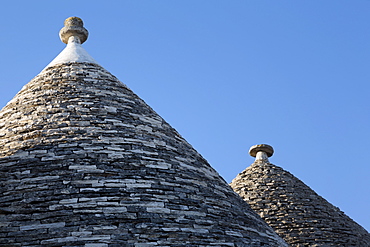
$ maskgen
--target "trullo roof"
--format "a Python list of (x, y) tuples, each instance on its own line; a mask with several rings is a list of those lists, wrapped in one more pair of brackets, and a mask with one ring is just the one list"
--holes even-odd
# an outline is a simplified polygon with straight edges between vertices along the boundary
[(61, 33), (62, 40), (68, 44), (65, 50), (48, 66), (25, 86), (0, 112), (0, 246), (90, 246), (95, 247), (128, 246), (286, 246), (285, 242), (239, 197), (210, 165), (170, 126), (142, 100), (116, 78), (96, 63), (80, 45), (87, 39), (87, 31), (83, 28), (81, 19), (75, 17), (67, 19)]
[(337, 208), (316, 193), (300, 180), (288, 172), (277, 166), (270, 163), (268, 159), (273, 153), (272, 147), (265, 144), (253, 146), (250, 150), (250, 154), (256, 158), (255, 162), (238, 175), (230, 184), (237, 193), (246, 200), (255, 211), (291, 246), (370, 246), (370, 236), (368, 232)]

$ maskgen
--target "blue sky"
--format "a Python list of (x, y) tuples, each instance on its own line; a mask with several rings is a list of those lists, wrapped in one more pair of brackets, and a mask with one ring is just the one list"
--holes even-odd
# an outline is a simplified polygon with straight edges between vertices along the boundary
[(316, 1), (293, 0), (267, 1), (238, 0), (232, 1), (204, 0), (90, 1), (15, 1), (2, 2), (1, 14), (2, 18), (0, 48), (0, 107), (4, 106), (22, 87), (42, 70), (65, 46), (59, 39), (58, 33), (65, 19), (71, 16), (81, 17), (90, 33), (89, 39), (83, 46), (100, 64), (126, 84), (186, 138), (228, 182), (253, 162), (253, 158), (248, 155), (248, 149), (255, 144), (266, 143), (274, 146), (275, 154), (269, 160), (294, 174), (327, 200), (339, 208), (369, 231), (370, 227), (370, 170), (369, 166), (370, 134), (370, 106), (369, 101), (370, 83), (370, 0), (338, 0)]

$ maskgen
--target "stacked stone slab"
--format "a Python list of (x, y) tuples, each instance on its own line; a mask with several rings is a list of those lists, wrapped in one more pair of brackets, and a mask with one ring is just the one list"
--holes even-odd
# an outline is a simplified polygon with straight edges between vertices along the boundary
[[(0, 112), (0, 246), (86, 246), (97, 247), (130, 246), (288, 246), (285, 242), (238, 196), (211, 166), (167, 123), (125, 85), (91, 59), (82, 51), (79, 43), (84, 37), (73, 36), (68, 39), (75, 53), (64, 55), (57, 60), (64, 63), (53, 62), (25, 86)], [(74, 28), (84, 35), (79, 26), (80, 19), (71, 19)]]
[(291, 246), (370, 246), (370, 236), (368, 232), (337, 208), (316, 193), (300, 180), (288, 172), (277, 166), (272, 164), (268, 161), (268, 157), (273, 154), (273, 150), (270, 146), (262, 144), (253, 146), (250, 151), (251, 155), (256, 157), (256, 161), (241, 173), (232, 181), (231, 185), (236, 192), (245, 200), (249, 203), (252, 208)]

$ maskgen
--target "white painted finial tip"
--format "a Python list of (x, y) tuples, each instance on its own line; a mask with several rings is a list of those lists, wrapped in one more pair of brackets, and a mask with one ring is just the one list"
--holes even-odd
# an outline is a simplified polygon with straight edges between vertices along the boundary
[(85, 50), (81, 45), (82, 43), (86, 41), (88, 36), (88, 32), (83, 26), (83, 22), (80, 18), (76, 17), (69, 17), (64, 22), (65, 27), (61, 29), (59, 34), (62, 41), (68, 45), (65, 48), (46, 68), (59, 64), (75, 62), (76, 63), (89, 63), (98, 64)]

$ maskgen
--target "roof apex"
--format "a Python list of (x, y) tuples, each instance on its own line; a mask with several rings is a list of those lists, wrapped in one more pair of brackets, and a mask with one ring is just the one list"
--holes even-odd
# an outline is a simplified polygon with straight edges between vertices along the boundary
[(91, 57), (88, 53), (81, 45), (83, 43), (87, 40), (88, 35), (88, 31), (83, 26), (83, 22), (81, 18), (75, 17), (70, 17), (65, 20), (64, 23), (65, 26), (61, 29), (59, 34), (61, 41), (67, 44), (67, 45), (63, 51), (50, 63), (46, 66), (44, 70), (49, 67), (59, 64), (74, 62), (98, 64), (95, 59)]

